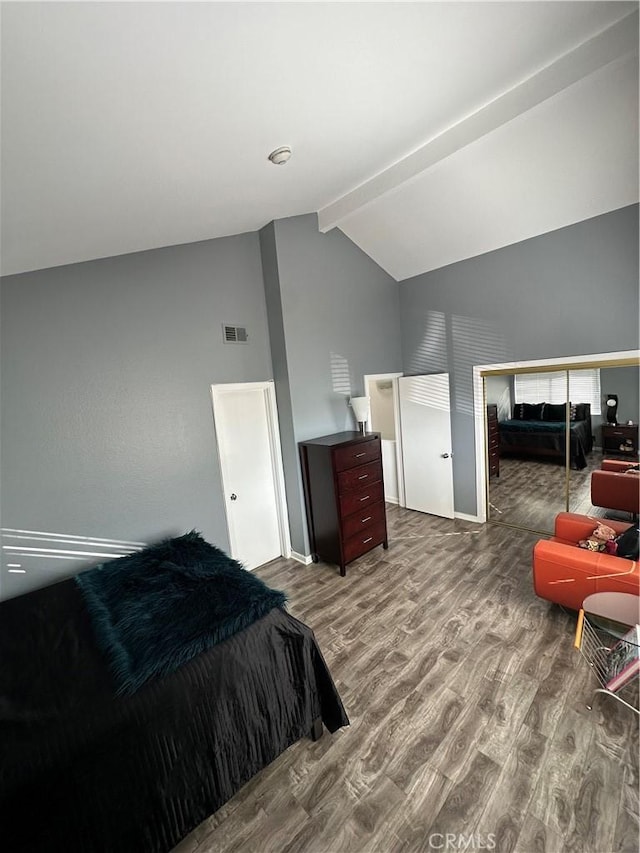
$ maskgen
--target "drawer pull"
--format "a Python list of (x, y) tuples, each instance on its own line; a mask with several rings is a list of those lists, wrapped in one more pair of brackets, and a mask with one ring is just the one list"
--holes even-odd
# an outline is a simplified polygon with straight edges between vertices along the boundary
[(369, 475), (367, 474), (363, 475), (360, 475), (358, 478), (358, 480), (362, 480), (368, 478)]
[(366, 538), (368, 539), (363, 540), (363, 544), (367, 544), (368, 542), (372, 541), (373, 537)]
[(361, 498), (360, 497), (360, 502), (364, 501), (368, 499), (370, 499), (370, 495), (368, 495)]
[(359, 458), (366, 455), (366, 452), (360, 452), (362, 453), (355, 454), (355, 458)]
[(365, 523), (373, 518), (370, 516), (362, 519), (361, 518), (361, 523)]

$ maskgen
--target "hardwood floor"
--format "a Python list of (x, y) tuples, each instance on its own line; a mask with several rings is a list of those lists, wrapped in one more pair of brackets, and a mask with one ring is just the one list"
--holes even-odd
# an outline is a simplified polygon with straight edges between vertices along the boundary
[(388, 506), (389, 551), (378, 548), (348, 566), (346, 578), (339, 578), (337, 567), (278, 560), (256, 571), (266, 582), (289, 593), (289, 610), (314, 630), (349, 714), (352, 725), (315, 743), (305, 739), (288, 750), (176, 847), (174, 853), (410, 853), (414, 851), (491, 849), (524, 853), (638, 851), (638, 716), (607, 697), (598, 697), (592, 711), (587, 710), (595, 685), (588, 667), (573, 647), (575, 616), (534, 596), (531, 583), (531, 548), (538, 536), (504, 527), (446, 520)]
[[(500, 477), (491, 477), (489, 484), (489, 516), (491, 520), (523, 527), (533, 530), (552, 532), (556, 513), (565, 510), (565, 493), (566, 475), (564, 465), (556, 460), (532, 459), (505, 457), (500, 460)], [(599, 517), (605, 516), (606, 510), (592, 505), (590, 498), (590, 481), (592, 471), (600, 467), (603, 456), (599, 449), (595, 449), (587, 458), (587, 466), (581, 470), (570, 469), (569, 502), (569, 511)], [(613, 517), (631, 521), (631, 517), (624, 513), (612, 513)]]

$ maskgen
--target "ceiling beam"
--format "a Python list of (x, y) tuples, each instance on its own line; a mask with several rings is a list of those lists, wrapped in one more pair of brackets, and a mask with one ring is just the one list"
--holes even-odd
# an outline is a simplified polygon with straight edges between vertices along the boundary
[(318, 211), (318, 223), (321, 232), (327, 232), (363, 208), (422, 174), (433, 165), (553, 96), (585, 77), (612, 62), (638, 53), (639, 11), (634, 11), (603, 31), (564, 55), (428, 142), (418, 149), (377, 175)]

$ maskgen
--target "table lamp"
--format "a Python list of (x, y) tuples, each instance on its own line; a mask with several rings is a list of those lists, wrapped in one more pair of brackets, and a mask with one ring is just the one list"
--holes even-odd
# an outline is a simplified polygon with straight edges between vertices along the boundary
[(366, 428), (370, 413), (370, 398), (366, 396), (359, 397), (351, 397), (349, 402), (354, 412), (355, 417), (360, 427), (362, 434), (366, 434)]

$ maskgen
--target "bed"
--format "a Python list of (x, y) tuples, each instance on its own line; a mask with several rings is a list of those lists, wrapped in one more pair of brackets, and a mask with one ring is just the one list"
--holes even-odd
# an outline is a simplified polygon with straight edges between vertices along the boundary
[(168, 674), (150, 679), (133, 693), (118, 694), (110, 665), (98, 645), (86, 602), (78, 583), (70, 579), (0, 604), (0, 818), (2, 850), (98, 853), (165, 853), (289, 746), (314, 732), (318, 737), (322, 722), (331, 733), (349, 722), (311, 629), (278, 607)]
[[(513, 418), (499, 422), (500, 456), (519, 455), (530, 457), (552, 457), (564, 460), (566, 452), (566, 426), (564, 405), (518, 403), (514, 407)], [(570, 466), (579, 470), (587, 466), (587, 457), (593, 449), (593, 442), (590, 407), (589, 403), (571, 405), (570, 436)]]

